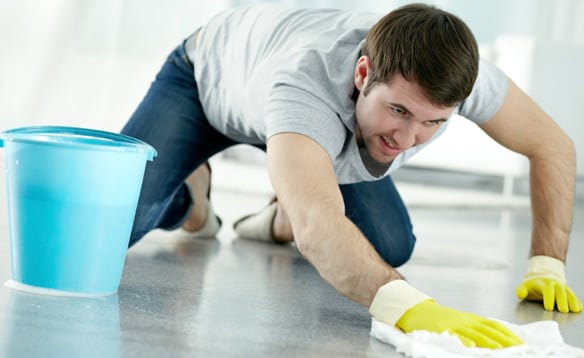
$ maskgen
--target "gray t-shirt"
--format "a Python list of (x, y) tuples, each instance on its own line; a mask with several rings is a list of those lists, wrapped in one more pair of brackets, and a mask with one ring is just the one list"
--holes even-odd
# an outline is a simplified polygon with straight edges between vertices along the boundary
[[(399, 155), (381, 176), (373, 175), (362, 159), (355, 137), (355, 104), (351, 98), (354, 90), (354, 68), (368, 30), (383, 15), (326, 9), (303, 9), (274, 4), (260, 4), (228, 10), (217, 15), (201, 29), (196, 49), (188, 52), (189, 57), (195, 65), (195, 76), (203, 109), (211, 125), (226, 136), (243, 143), (264, 144), (268, 138), (278, 133), (293, 132), (308, 136), (321, 145), (331, 157), (339, 184), (376, 180), (394, 171), (430, 142), (409, 149)], [(454, 111), (480, 125), (494, 115), (500, 106), (506, 93), (507, 80), (504, 74), (493, 65), (481, 60), (478, 78), (471, 95)], [(445, 123), (434, 136), (432, 141), (447, 128)]]

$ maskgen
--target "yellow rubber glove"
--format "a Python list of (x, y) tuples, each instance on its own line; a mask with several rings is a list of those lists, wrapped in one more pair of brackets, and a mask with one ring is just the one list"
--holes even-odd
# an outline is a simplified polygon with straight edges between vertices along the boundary
[(405, 332), (409, 332), (422, 329), (438, 333), (446, 331), (457, 336), (465, 346), (472, 347), (495, 348), (502, 348), (517, 345), (522, 343), (521, 339), (505, 326), (500, 323), (475, 314), (464, 312), (443, 306), (438, 304), (432, 300), (428, 300), (416, 305), (404, 313), (404, 315), (396, 322), (396, 326)]
[(568, 287), (565, 275), (565, 266), (563, 262), (554, 258), (546, 256), (532, 256), (529, 261), (528, 271), (524, 277), (523, 281), (516, 289), (516, 294), (518, 298), (532, 301), (543, 302), (544, 309), (548, 311), (553, 311), (555, 307), (559, 312), (566, 313), (570, 312), (577, 313), (582, 311), (582, 303), (571, 289)]
[(448, 332), (458, 337), (464, 345), (470, 347), (501, 348), (521, 344), (522, 340), (506, 327), (498, 322), (477, 315), (460, 311), (437, 304), (433, 299), (414, 288), (402, 280), (394, 280), (379, 289), (370, 307), (370, 312), (374, 318), (388, 324), (393, 325), (407, 333), (417, 330), (425, 330), (436, 333)]

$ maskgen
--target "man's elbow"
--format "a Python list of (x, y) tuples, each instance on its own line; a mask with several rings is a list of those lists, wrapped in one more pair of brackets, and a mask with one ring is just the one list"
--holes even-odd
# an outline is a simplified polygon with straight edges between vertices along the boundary
[(312, 254), (318, 251), (315, 238), (317, 237), (318, 233), (316, 233), (314, 229), (310, 227), (310, 223), (306, 225), (301, 225), (293, 230), (294, 232), (294, 240), (299, 253), (310, 261), (314, 254)]

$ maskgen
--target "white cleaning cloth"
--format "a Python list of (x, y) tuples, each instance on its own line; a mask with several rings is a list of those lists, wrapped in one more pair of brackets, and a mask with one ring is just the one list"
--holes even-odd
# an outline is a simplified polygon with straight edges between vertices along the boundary
[(503, 358), (528, 357), (547, 357), (584, 358), (584, 350), (565, 344), (559, 330), (557, 322), (553, 321), (540, 321), (523, 325), (516, 325), (500, 320), (496, 320), (504, 324), (523, 340), (523, 345), (499, 349), (475, 348), (469, 348), (463, 345), (458, 338), (445, 332), (441, 334), (434, 333), (427, 331), (415, 331), (407, 334), (396, 328), (381, 322), (373, 318), (372, 322), (371, 335), (381, 341), (395, 347), (397, 352), (402, 353), (407, 357), (418, 358), (454, 358), (477, 357), (499, 357)]

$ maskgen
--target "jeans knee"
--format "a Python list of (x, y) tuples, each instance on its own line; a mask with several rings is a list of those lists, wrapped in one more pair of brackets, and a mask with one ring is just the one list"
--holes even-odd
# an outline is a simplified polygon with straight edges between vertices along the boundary
[(397, 240), (395, 238), (392, 240), (383, 240), (377, 244), (373, 243), (373, 244), (381, 258), (386, 262), (393, 267), (398, 267), (406, 263), (412, 256), (415, 245), (416, 239), (413, 233), (410, 233), (403, 235)]

